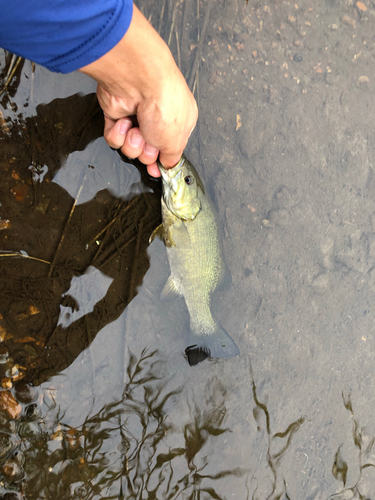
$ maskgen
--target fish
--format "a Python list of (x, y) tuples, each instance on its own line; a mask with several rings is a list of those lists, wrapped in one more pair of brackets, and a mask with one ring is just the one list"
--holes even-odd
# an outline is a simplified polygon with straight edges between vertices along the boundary
[(190, 324), (185, 352), (189, 365), (193, 366), (208, 358), (230, 358), (239, 354), (239, 349), (235, 342), (213, 316), (211, 310), (211, 300), (213, 293), (223, 285), (231, 281), (230, 274), (224, 260), (223, 249), (213, 204), (209, 197), (197, 172), (184, 155), (175, 167), (167, 169), (159, 162), (158, 163), (162, 178), (162, 223), (153, 233), (151, 240), (158, 234), (166, 245), (171, 273), (161, 293), (161, 301), (167, 302), (182, 296), (185, 301), (190, 317)]

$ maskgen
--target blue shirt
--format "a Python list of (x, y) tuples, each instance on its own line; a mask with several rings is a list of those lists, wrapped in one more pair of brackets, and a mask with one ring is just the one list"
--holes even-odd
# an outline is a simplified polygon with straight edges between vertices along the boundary
[(132, 0), (0, 0), (0, 47), (38, 63), (55, 72), (69, 73), (95, 61), (114, 47), (122, 38), (126, 32), (132, 19), (133, 7)]

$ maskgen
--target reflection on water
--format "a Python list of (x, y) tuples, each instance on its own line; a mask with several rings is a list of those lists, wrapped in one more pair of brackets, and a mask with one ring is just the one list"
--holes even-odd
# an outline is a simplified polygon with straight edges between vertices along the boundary
[(169, 307), (158, 300), (169, 271), (163, 243), (148, 244), (149, 236), (160, 221), (160, 183), (149, 178), (142, 166), (127, 163), (101, 139), (103, 121), (93, 92), (95, 85), (81, 75), (59, 76), (25, 62), (1, 97), (0, 138), (0, 495), (4, 498), (82, 498), (312, 500), (374, 500), (375, 469), (373, 408), (375, 352), (373, 304), (375, 300), (374, 186), (373, 39), (375, 10), (371, 2), (297, 2), (185, 1), (157, 4), (149, 0), (141, 8), (170, 45), (200, 104), (200, 121), (186, 153), (199, 170), (214, 201), (225, 237), (224, 250), (234, 283), (216, 298), (212, 311), (227, 330), (235, 333), (243, 356), (223, 362), (211, 361), (191, 369), (181, 353), (189, 319), (183, 300)]
[[(103, 407), (93, 415), (86, 417), (82, 425), (75, 427), (64, 424), (64, 414), (54, 401), (53, 392), (47, 390), (40, 398), (34, 388), (23, 385), (17, 391), (18, 398), (24, 401), (38, 398), (38, 404), (28, 404), (13, 427), (4, 423), (4, 430), (15, 437), (19, 442), (2, 444), (2, 451), (9, 456), (3, 466), (3, 488), (21, 490), (27, 498), (171, 498), (177, 498), (181, 493), (187, 498), (199, 498), (205, 492), (213, 498), (220, 498), (215, 488), (216, 481), (229, 476), (242, 477), (244, 470), (227, 468), (212, 474), (205, 472), (208, 460), (203, 457), (203, 463), (198, 466), (197, 459), (208, 441), (231, 431), (224, 424), (226, 412), (225, 399), (225, 389), (219, 380), (211, 380), (203, 410), (189, 401), (189, 413), (184, 426), (172, 421), (168, 413), (172, 399), (176, 400), (182, 396), (183, 388), (168, 389), (169, 378), (164, 364), (155, 352), (143, 352), (138, 360), (131, 352), (127, 369), (127, 381), (121, 398)], [(176, 439), (176, 434), (182, 430), (183, 439)]]
[(60, 415), (57, 408), (51, 408), (40, 420), (47, 427), (41, 437), (45, 444), (42, 448), (35, 438), (30, 442), (25, 454), (27, 466), (25, 472), (27, 487), (25, 494), (31, 498), (140, 498), (147, 489), (153, 474), (159, 474), (164, 464), (173, 460), (173, 451), (170, 458), (158, 452), (158, 445), (170, 429), (165, 415), (164, 406), (174, 393), (164, 394), (163, 368), (154, 353), (144, 353), (138, 361), (132, 354), (127, 368), (128, 380), (121, 398), (109, 405), (104, 406), (96, 414), (87, 417), (81, 427), (73, 428), (64, 424), (64, 415)]

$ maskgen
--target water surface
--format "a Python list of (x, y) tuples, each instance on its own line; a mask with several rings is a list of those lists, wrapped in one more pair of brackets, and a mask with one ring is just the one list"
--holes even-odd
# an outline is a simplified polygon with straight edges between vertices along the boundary
[(374, 189), (374, 8), (372, 3), (324, 1), (315, 2), (184, 2), (142, 3), (141, 8), (171, 48), (199, 103), (200, 119), (186, 154), (197, 167), (215, 204), (224, 236), (224, 249), (233, 284), (216, 295), (213, 307), (216, 317), (240, 346), (241, 356), (230, 360), (205, 362), (191, 369), (183, 355), (188, 316), (184, 303), (162, 304), (158, 297), (169, 272), (165, 249), (159, 240), (148, 246), (148, 237), (160, 221), (160, 184), (148, 178), (144, 169), (127, 163), (101, 139), (102, 121), (93, 95), (95, 84), (83, 75), (55, 75), (26, 61), (1, 105), (5, 121), (1, 141), (0, 217), (11, 224), (0, 231), (1, 253), (28, 253), (0, 259), (1, 378), (14, 400), (6, 393), (0, 438), (2, 467), (1, 495), (30, 498), (253, 499), (343, 500), (375, 498), (374, 403)]

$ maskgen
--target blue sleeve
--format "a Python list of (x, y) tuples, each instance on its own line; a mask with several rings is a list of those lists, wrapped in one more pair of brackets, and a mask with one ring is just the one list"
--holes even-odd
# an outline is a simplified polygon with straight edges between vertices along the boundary
[(95, 61), (114, 47), (122, 38), (126, 32), (132, 19), (133, 7), (132, 0), (0, 0), (0, 47), (31, 60), (44, 66), (54, 72), (69, 73)]

